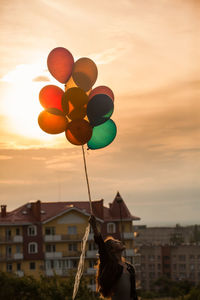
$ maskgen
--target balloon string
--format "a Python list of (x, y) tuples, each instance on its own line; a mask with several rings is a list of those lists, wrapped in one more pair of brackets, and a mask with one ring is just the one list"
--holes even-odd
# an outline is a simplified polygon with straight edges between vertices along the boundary
[(93, 214), (92, 205), (91, 195), (89, 183), (87, 168), (85, 154), (84, 147), (82, 144), (82, 150), (84, 165), (86, 179), (87, 185), (88, 193), (90, 208), (90, 213)]

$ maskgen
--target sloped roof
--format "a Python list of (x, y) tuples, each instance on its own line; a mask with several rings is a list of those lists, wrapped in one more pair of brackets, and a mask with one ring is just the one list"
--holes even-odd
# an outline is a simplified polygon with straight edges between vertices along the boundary
[[(0, 216), (0, 225), (21, 224), (21, 225), (30, 224), (38, 221), (38, 219), (34, 217), (34, 215), (32, 211), (33, 205), (38, 205), (38, 214), (40, 214), (39, 221), (41, 222), (45, 222), (57, 216), (61, 215), (69, 210), (76, 209), (86, 215), (90, 215), (90, 205), (88, 201), (79, 201), (53, 202), (43, 202), (39, 201), (32, 203), (28, 203), (16, 209), (11, 212), (7, 212), (5, 217)], [(92, 207), (94, 215), (98, 218), (105, 221), (112, 220), (124, 219), (135, 220), (141, 220), (138, 217), (132, 216), (126, 205), (118, 192), (113, 202), (111, 203), (109, 208), (103, 205), (103, 199), (95, 201), (92, 201)]]
[(132, 215), (126, 205), (124, 201), (119, 192), (118, 191), (112, 203), (109, 204), (110, 207), (109, 208), (106, 212), (106, 218), (109, 218), (113, 220), (117, 220), (121, 219), (126, 220), (124, 219), (135, 220), (140, 220), (140, 218)]

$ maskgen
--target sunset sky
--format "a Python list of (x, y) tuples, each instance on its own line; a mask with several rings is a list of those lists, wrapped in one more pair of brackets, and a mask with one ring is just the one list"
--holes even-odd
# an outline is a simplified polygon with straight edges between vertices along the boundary
[(41, 88), (48, 84), (56, 84), (64, 89), (63, 85), (57, 82), (48, 72), (46, 62), (49, 52), (56, 47), (65, 47), (71, 52), (76, 60), (81, 57), (88, 57), (94, 60), (98, 68), (98, 79), (94, 86), (107, 85), (112, 89), (115, 95), (115, 110), (112, 118), (116, 123), (118, 130), (117, 136), (113, 143), (103, 149), (86, 152), (92, 200), (104, 199), (107, 206), (114, 198), (118, 190), (133, 214), (142, 218), (137, 224), (157, 225), (192, 224), (199, 223), (200, 199), (200, 2), (196, 0), (92, 0), (33, 0), (0, 0), (0, 7), (0, 146), (0, 204), (7, 204), (8, 211), (31, 200), (52, 201), (88, 201), (81, 148), (70, 144), (66, 139), (64, 133), (56, 136), (46, 134), (38, 127), (37, 118), (42, 108), (39, 103), (38, 95)]

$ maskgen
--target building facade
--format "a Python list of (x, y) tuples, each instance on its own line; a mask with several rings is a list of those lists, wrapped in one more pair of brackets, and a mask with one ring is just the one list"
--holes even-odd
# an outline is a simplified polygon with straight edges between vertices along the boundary
[[(89, 202), (43, 202), (39, 201), (28, 203), (18, 208), (11, 212), (6, 212), (6, 205), (1, 205), (0, 224), (0, 271), (13, 272), (20, 276), (29, 275), (36, 277), (43, 275), (52, 276), (55, 274), (66, 277), (76, 270), (79, 260), (81, 252), (81, 243), (90, 214)], [(134, 249), (134, 235), (132, 222), (141, 219), (132, 215), (118, 192), (115, 198), (109, 207), (105, 207), (103, 199), (92, 203), (93, 212), (97, 219), (98, 225), (104, 238), (110, 235), (123, 241), (126, 246), (126, 251), (124, 254), (128, 260), (134, 264), (138, 256)], [(85, 273), (88, 277), (91, 288), (95, 288), (95, 271), (94, 266), (97, 260), (97, 250), (93, 238), (93, 234), (91, 231), (87, 245), (85, 263)]]
[(140, 266), (141, 272), (138, 274), (142, 289), (146, 290), (150, 290), (154, 289), (153, 285), (156, 280), (164, 276), (169, 278), (174, 281), (188, 280), (189, 281), (196, 285), (200, 282), (200, 245), (184, 245), (174, 246), (170, 245), (160, 246), (144, 246), (146, 245), (140, 247), (139, 254), (140, 252)]

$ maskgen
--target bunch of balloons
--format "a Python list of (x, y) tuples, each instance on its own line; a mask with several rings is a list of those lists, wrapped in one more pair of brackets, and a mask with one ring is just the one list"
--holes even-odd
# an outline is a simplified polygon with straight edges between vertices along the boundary
[(39, 115), (38, 122), (41, 129), (47, 133), (52, 134), (58, 134), (64, 132), (68, 141), (75, 145), (83, 145), (87, 143), (89, 149), (99, 149), (107, 146), (114, 140), (117, 131), (115, 123), (110, 118), (114, 109), (114, 95), (111, 89), (105, 86), (99, 86), (93, 89), (92, 88), (97, 79), (98, 72), (96, 64), (90, 59), (85, 57), (79, 59), (75, 62), (71, 53), (66, 49), (62, 47), (57, 47), (50, 52), (47, 59), (47, 63), (48, 69), (52, 76), (61, 83), (65, 84), (65, 91), (55, 85), (48, 85), (42, 88), (39, 94), (39, 100), (44, 109)]

